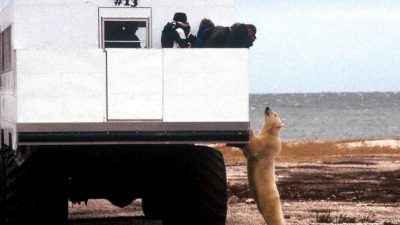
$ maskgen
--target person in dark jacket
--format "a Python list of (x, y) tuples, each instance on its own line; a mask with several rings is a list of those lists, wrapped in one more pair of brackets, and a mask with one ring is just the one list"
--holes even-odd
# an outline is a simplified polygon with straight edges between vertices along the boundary
[(256, 34), (257, 30), (255, 26), (251, 24), (240, 24), (240, 26), (238, 27), (229, 34), (226, 41), (225, 46), (227, 48), (250, 48), (253, 44), (253, 43), (256, 39)]
[(217, 26), (213, 29), (211, 31), (205, 43), (204, 47), (207, 48), (224, 48), (229, 34), (234, 30), (240, 25), (240, 23), (236, 23), (229, 27), (223, 26)]
[(193, 47), (197, 48), (201, 48), (204, 47), (205, 43), (209, 36), (211, 32), (215, 27), (215, 25), (212, 20), (211, 20), (207, 18), (203, 18), (201, 22), (198, 30), (196, 39), (194, 43)]
[(188, 39), (187, 38), (190, 31), (190, 27), (188, 21), (187, 23), (187, 18), (186, 14), (181, 12), (176, 12), (178, 13), (175, 13), (173, 18), (173, 22), (170, 22), (165, 25), (161, 36), (161, 43), (163, 48), (186, 48), (190, 47), (190, 44)]

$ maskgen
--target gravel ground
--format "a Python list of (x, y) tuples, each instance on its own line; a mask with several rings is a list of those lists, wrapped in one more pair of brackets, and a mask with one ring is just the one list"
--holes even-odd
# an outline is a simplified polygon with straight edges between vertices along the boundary
[[(288, 225), (347, 224), (378, 225), (400, 225), (400, 165), (395, 162), (374, 162), (369, 159), (365, 161), (361, 159), (353, 164), (348, 162), (332, 164), (277, 164), (278, 187), (281, 191), (284, 214)], [(143, 218), (140, 200), (136, 200), (129, 206), (121, 209), (112, 205), (106, 200), (91, 200), (85, 205), (70, 205), (69, 212), (69, 225), (162, 225), (160, 221), (148, 221)], [(246, 170), (244, 166), (227, 166), (229, 192), (229, 203), (227, 225), (260, 225), (265, 224), (252, 199), (247, 187)]]
[[(400, 224), (400, 206), (398, 203), (394, 204), (384, 203), (363, 203), (343, 202), (321, 201), (283, 201), (283, 208), (287, 223), (287, 225), (323, 225), (328, 223), (317, 222), (317, 211), (320, 218), (330, 218), (334, 221), (330, 224), (338, 224), (340, 219), (350, 224), (375, 225), (384, 225), (384, 223)], [(152, 225), (161, 225), (161, 221), (153, 221), (145, 220), (142, 213), (139, 200), (124, 209), (120, 209), (111, 205), (107, 200), (93, 200), (88, 202), (88, 205), (75, 206), (70, 208), (70, 225)], [(255, 204), (251, 203), (236, 203), (229, 204), (227, 225), (265, 225), (262, 217), (258, 212)], [(330, 217), (327, 216), (330, 211)]]

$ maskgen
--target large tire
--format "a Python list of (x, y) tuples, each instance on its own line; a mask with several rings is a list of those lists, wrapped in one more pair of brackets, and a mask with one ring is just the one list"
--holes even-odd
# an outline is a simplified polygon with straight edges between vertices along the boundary
[(149, 187), (147, 188), (148, 192), (143, 196), (143, 210), (145, 215), (153, 219), (161, 219), (164, 225), (177, 224), (206, 225), (224, 225), (226, 221), (227, 207), (227, 192), (226, 171), (224, 161), (221, 153), (214, 149), (203, 146), (181, 146), (175, 151), (167, 151), (161, 152), (165, 161), (159, 163), (152, 179), (148, 180)]
[(7, 146), (2, 145), (0, 151), (0, 224), (5, 224), (7, 216), (6, 215), (6, 209), (7, 211), (6, 203), (7, 187), (6, 189), (7, 184), (6, 173), (6, 169), (7, 153), (10, 152)]
[[(24, 161), (18, 163), (15, 154), (13, 154), (11, 149), (7, 148), (2, 150), (2, 155), (5, 156), (3, 161), (5, 168), (5, 175), (6, 181), (5, 192), (5, 210), (3, 210), (4, 220), (2, 224), (11, 225), (34, 224), (67, 224), (68, 218), (68, 201), (62, 179), (54, 177), (56, 174), (55, 169), (41, 151), (36, 151)], [(51, 193), (58, 193), (55, 196)]]

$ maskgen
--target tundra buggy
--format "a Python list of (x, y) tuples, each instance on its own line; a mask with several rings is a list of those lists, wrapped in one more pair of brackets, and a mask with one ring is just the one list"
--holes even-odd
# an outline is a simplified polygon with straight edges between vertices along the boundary
[[(141, 198), (145, 217), (161, 220), (166, 224), (215, 225), (225, 225), (227, 209), (227, 185), (224, 161), (219, 151), (207, 146), (214, 143), (243, 144), (248, 142), (249, 119), (248, 106), (249, 87), (248, 76), (248, 49), (163, 49), (160, 44), (161, 32), (165, 24), (171, 20), (175, 12), (186, 12), (194, 34), (202, 18), (211, 18), (216, 24), (229, 25), (234, 23), (235, 2), (231, 0), (170, 0), (56, 0), (0, 0), (0, 107), (1, 142), (0, 157), (0, 224), (68, 224), (68, 203), (84, 202), (90, 199), (107, 199), (116, 206), (123, 207), (128, 205), (135, 199)], [(136, 30), (136, 39), (117, 34), (126, 30)]]

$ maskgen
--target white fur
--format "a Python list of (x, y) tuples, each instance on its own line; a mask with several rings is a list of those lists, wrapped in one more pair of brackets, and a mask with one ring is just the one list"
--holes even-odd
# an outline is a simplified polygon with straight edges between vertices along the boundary
[(284, 126), (279, 116), (270, 110), (266, 110), (263, 125), (258, 135), (255, 135), (251, 130), (249, 143), (242, 149), (247, 159), (248, 165), (248, 176), (249, 186), (260, 212), (263, 216), (265, 221), (268, 225), (285, 225), (279, 193), (276, 185), (275, 176), (275, 161), (281, 150), (281, 141), (279, 135), (280, 128)]

